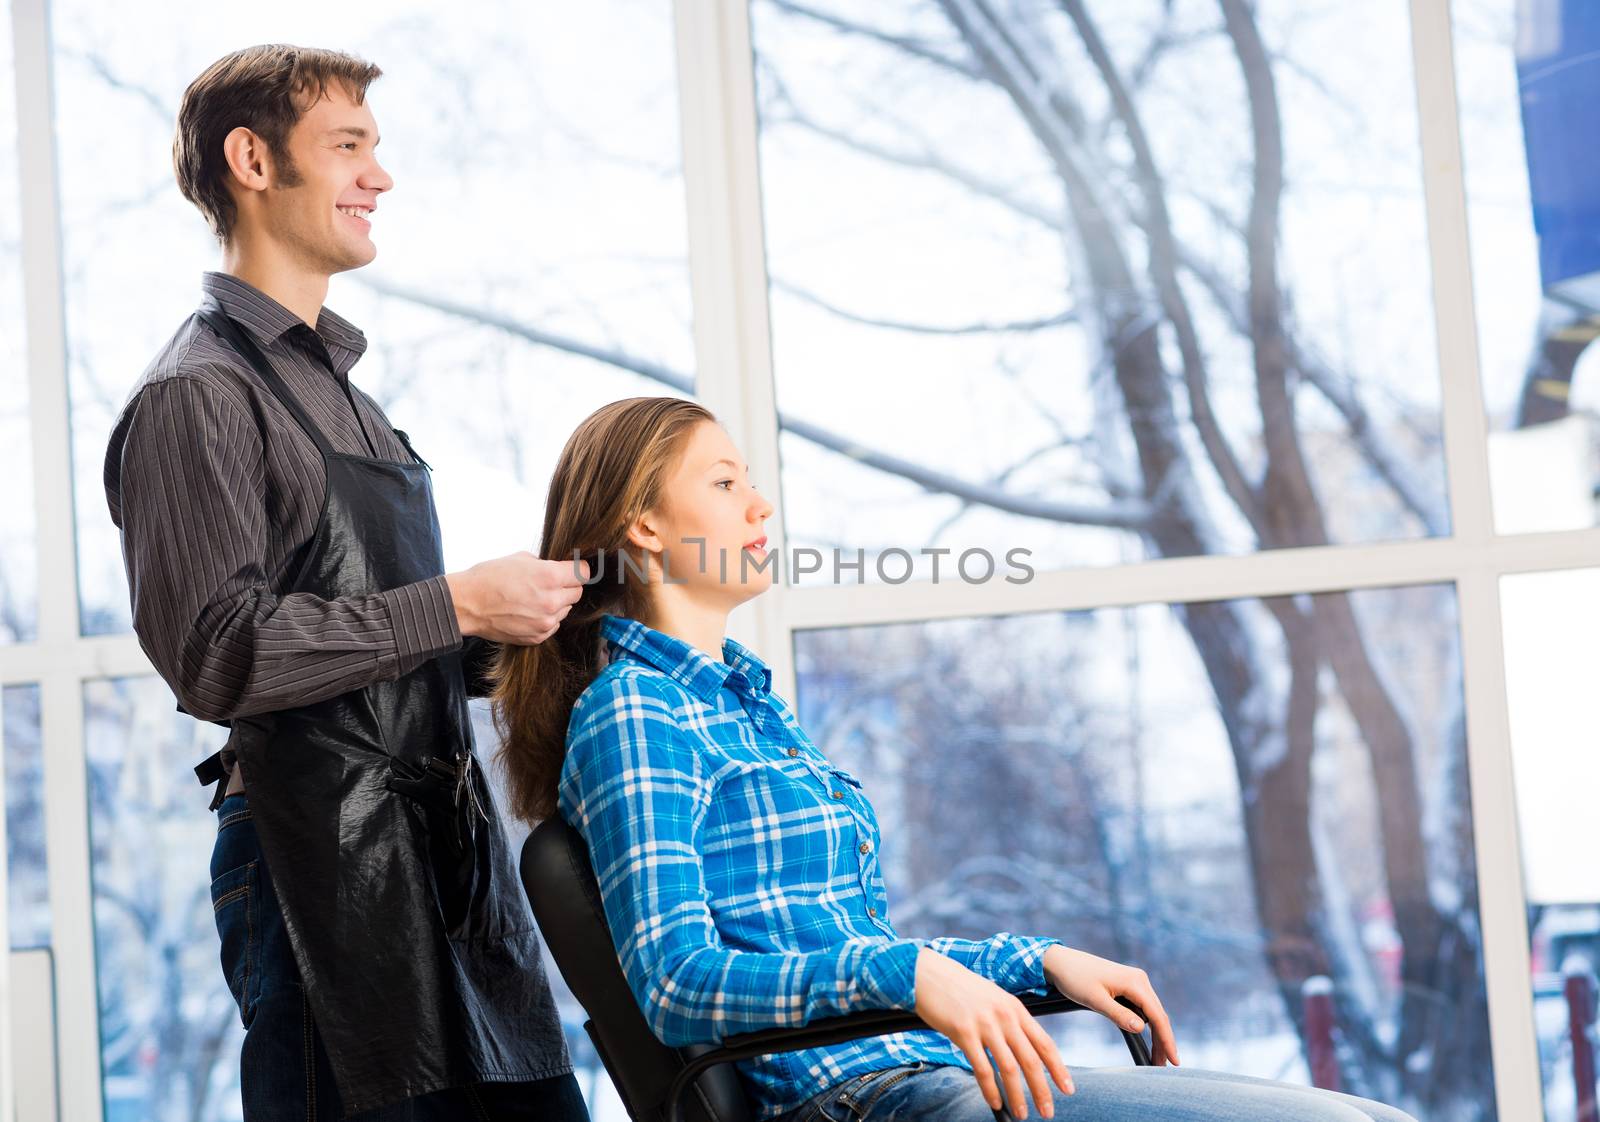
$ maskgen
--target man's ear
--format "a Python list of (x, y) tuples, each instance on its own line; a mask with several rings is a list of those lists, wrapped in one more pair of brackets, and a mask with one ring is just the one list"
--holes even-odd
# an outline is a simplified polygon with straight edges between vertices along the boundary
[(273, 168), (270, 152), (264, 140), (247, 127), (239, 126), (232, 130), (223, 141), (224, 156), (230, 170), (233, 186), (240, 189), (260, 191), (268, 188)]

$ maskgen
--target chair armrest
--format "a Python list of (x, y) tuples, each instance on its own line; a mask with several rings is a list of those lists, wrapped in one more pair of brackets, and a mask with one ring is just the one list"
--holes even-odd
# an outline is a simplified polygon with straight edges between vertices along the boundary
[[(772, 1053), (794, 1051), (909, 1031), (931, 1029), (915, 1012), (902, 1010), (873, 1010), (859, 1013), (825, 1018), (800, 1027), (768, 1029), (726, 1037), (718, 1047), (689, 1059), (673, 1081), (667, 1096), (667, 1122), (681, 1122), (681, 1097), (698, 1076), (713, 1066)], [(1034, 1017), (1089, 1009), (1059, 994), (1021, 994), (1017, 997)], [(1136, 1066), (1151, 1066), (1151, 1053), (1143, 1035), (1121, 1030)], [(1119, 997), (1118, 1001), (1147, 1020), (1134, 1003)]]

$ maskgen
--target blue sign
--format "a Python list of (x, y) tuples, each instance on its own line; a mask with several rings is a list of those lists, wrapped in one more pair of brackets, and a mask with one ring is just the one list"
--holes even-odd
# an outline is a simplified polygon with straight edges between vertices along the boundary
[(1539, 240), (1541, 278), (1545, 292), (1581, 305), (1591, 311), (1600, 311), (1600, 0), (1518, 0), (1517, 69), (1534, 223)]

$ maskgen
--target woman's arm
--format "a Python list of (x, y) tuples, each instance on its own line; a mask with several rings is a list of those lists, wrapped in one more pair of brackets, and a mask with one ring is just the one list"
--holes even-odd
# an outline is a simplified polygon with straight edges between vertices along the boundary
[(567, 754), (560, 785), (559, 812), (587, 841), (609, 926), (629, 985), (654, 1034), (671, 1046), (704, 1042), (758, 1029), (800, 1026), (818, 1018), (869, 1009), (914, 1008), (918, 943), (912, 940), (854, 941), (820, 952), (754, 952), (725, 947), (713, 923), (698, 840), (714, 788), (705, 757), (673, 718), (672, 684), (648, 674), (627, 672), (602, 678), (582, 696), (569, 725)]
[(951, 937), (939, 937), (928, 940), (926, 944), (930, 949), (955, 960), (975, 973), (992, 981), (1008, 992), (1015, 994), (1049, 991), (1049, 982), (1045, 975), (1044, 964), (1047, 951), (1060, 941), (1049, 937), (1021, 936), (1003, 932), (983, 940), (970, 940)]

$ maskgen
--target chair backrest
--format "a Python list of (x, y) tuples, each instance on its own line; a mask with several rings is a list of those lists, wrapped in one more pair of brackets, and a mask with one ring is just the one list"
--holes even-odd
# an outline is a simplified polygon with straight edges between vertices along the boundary
[[(712, 1049), (715, 1045), (698, 1045), (680, 1049), (664, 1045), (651, 1031), (636, 1002), (617, 957), (583, 837), (557, 816), (537, 826), (524, 844), (520, 866), (521, 877), (539, 927), (562, 976), (591, 1019), (585, 1026), (624, 1104), (634, 1122), (657, 1122), (665, 1117), (665, 1102), (671, 1081), (689, 1059)], [(725, 1064), (710, 1069), (695, 1082), (695, 1093), (685, 1097), (685, 1122), (753, 1122), (754, 1116), (735, 1069)]]

